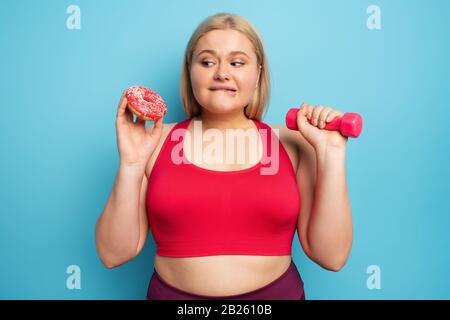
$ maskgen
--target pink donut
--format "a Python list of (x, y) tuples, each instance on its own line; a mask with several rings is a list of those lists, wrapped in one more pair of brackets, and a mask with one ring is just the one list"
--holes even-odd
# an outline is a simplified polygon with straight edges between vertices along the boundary
[(128, 88), (125, 92), (128, 104), (128, 108), (138, 117), (145, 120), (150, 121), (155, 121), (159, 119), (166, 114), (167, 110), (164, 100), (155, 92), (143, 86), (133, 86)]

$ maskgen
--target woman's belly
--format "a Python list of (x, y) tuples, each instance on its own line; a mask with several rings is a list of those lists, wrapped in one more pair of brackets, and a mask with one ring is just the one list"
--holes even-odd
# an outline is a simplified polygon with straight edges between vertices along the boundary
[(209, 296), (223, 296), (240, 294), (255, 290), (264, 286), (273, 281), (283, 274), (289, 267), (292, 259), (290, 255), (278, 256), (231, 255), (222, 255), (199, 257), (177, 258), (155, 255), (154, 264), (156, 272), (160, 275), (163, 280), (174, 287), (190, 293)]

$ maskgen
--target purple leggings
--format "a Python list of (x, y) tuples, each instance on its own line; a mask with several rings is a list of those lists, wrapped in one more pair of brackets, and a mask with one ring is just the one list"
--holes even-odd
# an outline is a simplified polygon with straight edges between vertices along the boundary
[(149, 300), (305, 300), (305, 296), (302, 278), (301, 277), (293, 261), (292, 260), (289, 268), (279, 277), (265, 286), (249, 292), (241, 294), (228, 296), (207, 296), (194, 294), (176, 288), (164, 281), (155, 269), (152, 276), (148, 287), (147, 298)]

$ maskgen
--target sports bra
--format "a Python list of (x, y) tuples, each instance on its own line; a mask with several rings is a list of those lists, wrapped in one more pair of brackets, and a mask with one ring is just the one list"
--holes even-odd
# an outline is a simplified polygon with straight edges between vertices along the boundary
[(171, 130), (165, 140), (157, 157), (148, 180), (146, 199), (147, 215), (151, 232), (157, 246), (157, 254), (161, 256), (174, 257), (187, 257), (217, 255), (291, 255), (293, 237), (296, 230), (300, 208), (300, 197), (292, 164), (286, 151), (271, 127), (260, 121), (254, 120), (262, 141), (262, 157), (257, 164), (245, 169), (234, 171), (216, 171), (200, 167), (190, 162), (183, 153), (184, 136), (192, 119), (187, 119), (176, 124)]

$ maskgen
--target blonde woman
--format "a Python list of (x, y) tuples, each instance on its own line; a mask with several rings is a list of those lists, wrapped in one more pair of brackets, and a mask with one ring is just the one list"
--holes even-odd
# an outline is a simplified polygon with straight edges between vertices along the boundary
[(347, 138), (336, 131), (323, 130), (325, 123), (342, 113), (328, 107), (303, 104), (297, 117), (298, 131), (289, 130), (283, 125), (268, 125), (261, 120), (269, 99), (269, 72), (263, 44), (255, 28), (244, 17), (220, 12), (205, 19), (195, 30), (186, 47), (180, 85), (181, 99), (187, 118), (181, 122), (164, 124), (161, 118), (150, 128), (141, 120), (134, 121), (128, 109), (126, 98), (122, 95), (118, 108), (116, 126), (120, 163), (112, 192), (96, 225), (96, 241), (99, 257), (108, 269), (118, 266), (139, 255), (150, 230), (157, 245), (153, 272), (147, 292), (147, 299), (251, 299), (255, 300), (270, 299), (295, 300), (306, 299), (303, 281), (291, 257), (293, 235), (297, 232), (302, 248), (309, 258), (327, 270), (339, 271), (348, 259), (352, 241), (351, 211), (345, 178), (345, 155)]

